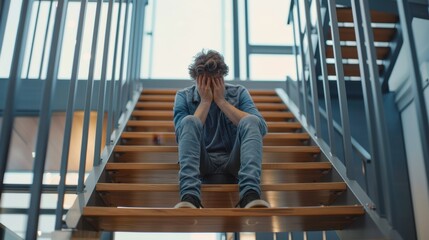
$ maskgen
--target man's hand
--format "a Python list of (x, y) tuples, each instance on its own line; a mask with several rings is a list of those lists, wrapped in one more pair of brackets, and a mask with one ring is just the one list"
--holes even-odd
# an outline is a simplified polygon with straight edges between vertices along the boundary
[(224, 81), (222, 77), (212, 77), (213, 94), (213, 98), (216, 104), (218, 105), (222, 104), (222, 101), (225, 101), (225, 95), (224, 97), (225, 88)]
[(207, 103), (211, 103), (213, 100), (213, 95), (211, 85), (211, 79), (205, 74), (203, 75), (199, 75), (197, 78), (197, 86), (199, 94), (201, 98), (201, 102)]

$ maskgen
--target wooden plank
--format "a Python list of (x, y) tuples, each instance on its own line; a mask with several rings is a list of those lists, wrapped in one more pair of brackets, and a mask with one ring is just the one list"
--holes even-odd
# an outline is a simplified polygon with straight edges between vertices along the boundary
[[(153, 131), (157, 130), (168, 131), (174, 131), (174, 124), (172, 121), (158, 120), (160, 121), (150, 120), (129, 120), (127, 123), (127, 127), (133, 127), (135, 131)], [(269, 132), (286, 132), (301, 129), (302, 127), (299, 122), (267, 122)]]
[[(360, 72), (359, 65), (357, 64), (343, 64), (344, 70), (344, 75), (347, 76), (360, 76)], [(327, 67), (328, 71), (328, 75), (336, 75), (335, 65), (333, 64), (328, 64)], [(384, 69), (384, 66), (382, 65), (378, 65), (380, 74)]]
[(127, 231), (150, 232), (276, 232), (299, 231), (340, 230), (345, 228), (353, 222), (358, 217), (363, 215), (365, 210), (360, 206), (327, 206), (325, 207), (305, 207), (283, 208), (255, 209), (221, 208), (187, 209), (182, 209), (160, 208), (156, 209), (134, 208), (92, 207), (85, 207), (83, 210), (83, 215), (86, 221), (101, 231)]
[[(96, 190), (100, 193), (104, 200), (109, 206), (156, 207), (172, 207), (180, 200), (178, 184), (150, 184), (128, 183), (97, 183)], [(345, 183), (339, 182), (320, 182), (316, 183), (300, 183), (262, 184), (261, 189), (263, 192), (263, 198), (267, 199), (273, 207), (298, 206), (330, 205), (340, 195), (347, 189)], [(208, 207), (234, 207), (238, 200), (238, 184), (203, 184), (201, 188), (201, 194), (203, 206)]]
[[(358, 59), (357, 48), (356, 46), (341, 46), (341, 52), (343, 59)], [(377, 59), (384, 60), (387, 56), (390, 51), (390, 47), (376, 47), (376, 55)], [(326, 57), (329, 58), (334, 58), (333, 49), (332, 45), (328, 45), (327, 47), (326, 45)]]
[[(137, 110), (138, 109), (153, 110), (173, 110), (173, 105), (175, 105), (171, 102), (138, 102), (136, 105)], [(286, 105), (282, 103), (255, 103), (255, 104), (259, 111), (284, 111), (288, 109)]]
[[(373, 30), (374, 37), (374, 41), (379, 42), (390, 42), (393, 38), (396, 32), (396, 28), (372, 28)], [(339, 27), (340, 40), (343, 41), (356, 41), (356, 37), (355, 35), (354, 28), (348, 27)], [(332, 40), (330, 31), (328, 35), (327, 33), (327, 40)]]
[[(133, 170), (137, 171), (144, 170), (179, 170), (179, 165), (176, 163), (116, 163), (107, 163), (107, 164), (105, 169), (109, 171), (126, 170)], [(321, 170), (330, 170), (332, 167), (329, 162), (310, 162), (308, 163), (262, 163), (262, 170), (272, 170), (274, 169), (279, 170), (310, 170), (314, 169)]]
[[(173, 95), (141, 95), (139, 99), (139, 101), (159, 102), (174, 102), (175, 98), (175, 96)], [(279, 103), (283, 101), (277, 96), (252, 96), (253, 101), (256, 103)]]
[[(171, 109), (170, 111), (166, 110), (135, 110), (132, 112), (132, 116), (136, 119), (143, 120), (173, 120), (173, 112)], [(293, 119), (294, 117), (293, 113), (284, 111), (260, 111), (261, 115), (263, 116), (266, 121), (283, 121)]]
[[(114, 149), (115, 153), (126, 152), (175, 152), (179, 151), (177, 146), (133, 146), (121, 145), (117, 145)], [(266, 152), (279, 153), (296, 152), (316, 154), (320, 153), (320, 149), (316, 146), (263, 146), (263, 151)]]
[[(177, 89), (143, 89), (142, 94), (149, 95), (175, 95), (177, 91)], [(256, 90), (250, 89), (249, 92), (251, 95), (258, 96), (264, 96), (262, 95), (271, 96), (277, 96), (276, 92), (273, 90)]]
[[(374, 23), (396, 23), (399, 21), (399, 17), (395, 14), (388, 13), (371, 10), (371, 22)], [(351, 8), (337, 8), (337, 18), (338, 22), (349, 22), (353, 23), (353, 16)]]
[[(150, 145), (173, 146), (177, 145), (174, 132), (123, 132), (121, 136), (121, 144), (128, 145)], [(288, 132), (284, 133), (268, 133), (264, 138), (262, 143), (266, 146), (274, 146), (295, 145), (293, 146), (307, 145), (307, 141), (309, 140), (309, 135), (306, 133), (299, 133)]]

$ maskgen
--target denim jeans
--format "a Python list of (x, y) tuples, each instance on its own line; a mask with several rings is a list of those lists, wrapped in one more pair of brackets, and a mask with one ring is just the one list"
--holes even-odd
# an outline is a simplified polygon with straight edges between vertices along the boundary
[(261, 194), (260, 186), (260, 182), (262, 155), (262, 134), (261, 129), (264, 129), (263, 124), (259, 118), (251, 114), (241, 119), (237, 127), (237, 132), (235, 141), (231, 153), (207, 153), (204, 141), (203, 125), (199, 118), (192, 115), (184, 117), (177, 132), (180, 169), (179, 173), (180, 191), (181, 198), (186, 194), (192, 194), (200, 198), (201, 193), (200, 189), (202, 176), (213, 174), (230, 174), (236, 177), (238, 180), (240, 195), (240, 200), (246, 191), (252, 189)]

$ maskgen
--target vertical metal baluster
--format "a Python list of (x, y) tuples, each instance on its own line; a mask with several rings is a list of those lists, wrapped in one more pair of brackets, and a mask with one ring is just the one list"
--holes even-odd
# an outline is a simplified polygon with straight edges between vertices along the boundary
[(319, 48), (320, 60), (321, 71), (325, 98), (326, 111), (327, 115), (327, 122), (328, 132), (330, 151), (331, 155), (333, 155), (335, 151), (334, 137), (332, 112), (331, 97), (328, 77), (327, 74), (326, 51), (325, 45), (326, 43), (324, 34), (323, 29), (323, 24), (321, 16), (321, 7), (320, 0), (314, 0), (316, 8), (317, 25), (318, 37)]
[(239, 61), (240, 56), (240, 52), (239, 45), (240, 47), (239, 40), (239, 32), (238, 13), (238, 0), (232, 0), (233, 8), (233, 35), (234, 61), (234, 79), (239, 79), (240, 77), (240, 59)]
[(48, 13), (48, 18), (46, 26), (44, 40), (42, 50), (42, 56), (41, 63), (39, 68), (38, 77), (36, 78), (41, 79), (41, 76), (43, 68), (45, 56), (46, 55), (45, 52), (48, 35), (50, 23), (51, 21), (51, 14), (53, 6), (53, 0), (50, 0), (50, 5)]
[[(309, 74), (310, 76), (310, 86), (312, 94), (313, 115), (314, 125), (316, 131), (315, 133), (315, 137), (321, 137), (321, 129), (320, 122), (319, 105), (318, 96), (317, 83), (317, 79), (315, 67), (314, 60), (313, 44), (311, 36), (311, 23), (308, 0), (304, 0), (304, 7), (306, 22), (307, 35), (308, 53)], [(314, 0), (317, 1), (319, 0)]]
[(21, 8), (15, 46), (13, 55), (9, 81), (7, 88), (4, 109), (2, 122), (0, 136), (0, 200), (3, 189), (3, 181), (6, 170), (12, 133), (16, 107), (16, 103), (19, 96), (18, 91), (21, 85), (22, 80), (21, 77), (25, 52), (26, 40), (28, 36), (28, 30), (31, 16), (31, 12), (33, 4), (32, 0), (28, 1), (23, 1)]
[[(131, 98), (132, 81), (133, 81), (132, 71), (134, 66), (133, 64), (133, 60), (135, 52), (136, 51), (133, 51), (135, 43), (135, 33), (136, 17), (137, 11), (136, 13), (137, 5), (137, 1), (133, 1), (132, 8), (131, 24), (130, 31), (129, 45), (128, 54), (127, 68), (126, 87), (127, 91), (126, 92), (127, 95), (125, 97), (127, 103)], [(126, 104), (126, 102), (123, 107), (125, 111)]]
[[(352, 0), (351, 2), (355, 32), (357, 44), (357, 51), (359, 60), (359, 64), (365, 110), (366, 120), (368, 128), (368, 138), (370, 150), (369, 151), (372, 159), (376, 156), (375, 152), (378, 151), (376, 144), (376, 126), (374, 116), (374, 106), (368, 67), (367, 63), (368, 59), (365, 49), (365, 45), (364, 34), (362, 28), (362, 13), (359, 5), (358, 0)], [(382, 189), (381, 175), (376, 173), (381, 171), (380, 161), (373, 161), (375, 168), (366, 168), (366, 175), (372, 179), (372, 186), (368, 185), (369, 194), (377, 207), (381, 204), (379, 191)]]
[(79, 165), (78, 178), (77, 192), (83, 192), (84, 188), (84, 183), (86, 160), (87, 156), (88, 134), (89, 128), (92, 98), (93, 87), (94, 79), (94, 70), (97, 47), (98, 36), (103, 0), (97, 0), (96, 14), (94, 22), (92, 45), (91, 46), (91, 55), (89, 69), (89, 74), (87, 82), (84, 113), (83, 122), (82, 134), (81, 149)]
[(32, 38), (28, 63), (26, 74), (26, 79), (28, 79), (30, 68), (32, 61), (32, 57), (33, 53), (34, 45), (36, 34), (36, 32), (39, 20), (39, 16), (41, 4), (42, 2), (39, 0), (38, 8), (37, 9), (35, 23), (34, 28), (34, 32)]
[(297, 16), (295, 16), (295, 14), (293, 10), (292, 11), (292, 17), (293, 21), (292, 22), (294, 42), (294, 50), (296, 69), (297, 86), (298, 98), (299, 116), (300, 118), (303, 113), (303, 104), (302, 102), (300, 88), (301, 90), (301, 83), (298, 65), (298, 47), (296, 41), (297, 34), (297, 30), (295, 27), (295, 21), (297, 21)]
[(125, 49), (127, 37), (128, 23), (128, 14), (129, 10), (130, 0), (127, 0), (126, 4), (125, 13), (124, 23), (123, 34), (121, 51), (121, 58), (119, 76), (119, 84), (117, 94), (117, 104), (116, 108), (117, 118), (115, 121), (115, 128), (119, 128), (119, 119), (123, 110), (122, 104), (123, 80), (124, 67), (125, 55)]
[(101, 161), (100, 157), (101, 151), (102, 133), (103, 133), (104, 108), (106, 88), (107, 66), (109, 54), (110, 34), (112, 18), (113, 6), (113, 0), (109, 0), (106, 29), (105, 32), (104, 47), (102, 65), (102, 70), (99, 90), (97, 110), (97, 119), (95, 140), (94, 157), (93, 165), (98, 166)]
[(381, 189), (379, 189), (383, 195), (380, 199), (381, 203), (378, 207), (381, 214), (386, 213), (389, 219), (392, 219), (392, 202), (393, 198), (392, 189), (388, 186), (390, 186), (388, 174), (393, 172), (392, 167), (388, 162), (391, 159), (390, 154), (390, 146), (387, 134), (386, 124), (382, 96), (378, 65), (377, 66), (374, 43), (374, 38), (371, 25), (371, 19), (368, 2), (365, 0), (360, 0), (360, 6), (362, 17), (362, 23), (368, 60), (369, 73), (371, 85), (374, 110), (376, 137), (376, 148), (374, 153), (377, 154), (377, 165), (380, 161), (380, 171), (376, 173), (381, 175)]
[(300, 11), (299, 2), (298, 0), (294, 0), (297, 8), (297, 12), (298, 18), (297, 16), (298, 24), (298, 31), (300, 43), (301, 60), (302, 72), (302, 83), (303, 99), (304, 113), (307, 126), (310, 126), (309, 121), (308, 100), (307, 87), (307, 83), (305, 73), (305, 53), (303, 43), (303, 37), (301, 32), (301, 28)]
[(120, 23), (122, 12), (122, 0), (119, 0), (119, 4), (117, 18), (116, 30), (115, 41), (114, 45), (113, 66), (111, 78), (111, 83), (109, 87), (109, 96), (107, 100), (108, 102), (108, 118), (106, 134), (106, 145), (110, 145), (111, 141), (112, 125), (114, 129), (114, 127), (113, 123), (115, 118), (115, 113), (113, 107), (115, 102), (114, 101), (114, 96), (116, 81), (115, 82), (116, 73), (117, 61), (116, 61), (118, 50), (119, 35)]
[(335, 62), (335, 68), (337, 76), (337, 88), (339, 101), (341, 121), (342, 129), (343, 133), (343, 137), (344, 159), (347, 171), (347, 175), (350, 179), (354, 179), (354, 176), (352, 176), (350, 168), (352, 159), (352, 151), (351, 138), (349, 118), (347, 100), (347, 96), (345, 87), (344, 74), (339, 34), (337, 19), (336, 8), (336, 0), (328, 0), (328, 9), (332, 37), (334, 54)]
[(49, 61), (47, 78), (44, 87), (39, 122), (36, 146), (36, 150), (33, 169), (33, 180), (31, 190), (31, 197), (29, 209), (26, 235), (26, 239), (37, 239), (38, 226), (40, 211), (40, 204), (42, 191), (43, 175), (45, 167), (50, 128), (52, 109), (52, 105), (58, 73), (64, 28), (68, 2), (67, 0), (63, 0), (58, 2), (53, 35), (53, 39)]
[[(411, 17), (409, 7), (407, 1), (399, 0), (397, 1), (398, 5), (401, 28), (403, 32), (404, 42), (409, 50), (410, 70), (411, 75), (412, 83), (411, 83), (414, 94), (414, 103), (416, 108), (417, 118), (419, 128), (423, 158), (425, 161), (426, 176), (429, 176), (429, 134), (428, 117), (427, 108), (423, 93), (423, 89), (422, 78), (420, 70), (418, 61), (416, 44), (414, 39), (414, 35), (411, 23)], [(429, 178), (426, 179), (429, 181)]]
[(0, 50), (3, 44), (3, 41), (5, 33), (6, 25), (9, 13), (10, 4), (10, 0), (4, 0), (0, 2)]
[[(244, 1), (245, 7), (244, 5), (245, 13), (245, 21), (244, 19), (245, 27), (245, 40), (246, 50), (245, 48), (246, 54), (245, 58), (246, 60), (246, 79), (249, 80), (250, 80), (250, 62), (249, 57), (250, 53), (249, 34), (249, 29), (248, 10), (248, 0), (246, 0)], [(237, 23), (238, 25), (238, 22)]]
[[(138, 28), (137, 43), (136, 60), (135, 77), (134, 90), (137, 91), (139, 90), (141, 82), (140, 79), (141, 74), (142, 54), (143, 39), (144, 25), (145, 16), (146, 10), (147, 0), (144, 0), (139, 6), (139, 21), (138, 19), (139, 24), (136, 26), (140, 27)], [(134, 91), (133, 94), (134, 96)]]
[(55, 229), (59, 231), (62, 227), (62, 223), (63, 209), (65, 189), (68, 161), (70, 146), (71, 135), (71, 131), (73, 126), (73, 119), (76, 96), (76, 89), (80, 64), (79, 63), (81, 54), (83, 37), (83, 30), (85, 25), (85, 21), (87, 6), (87, 0), (81, 0), (79, 17), (78, 24), (78, 29), (76, 37), (76, 44), (74, 54), (72, 74), (70, 82), (67, 110), (66, 113), (66, 119), (64, 131), (64, 136), (62, 152), (61, 158), (60, 173), (60, 179), (58, 187), (58, 198), (57, 203), (56, 214)]

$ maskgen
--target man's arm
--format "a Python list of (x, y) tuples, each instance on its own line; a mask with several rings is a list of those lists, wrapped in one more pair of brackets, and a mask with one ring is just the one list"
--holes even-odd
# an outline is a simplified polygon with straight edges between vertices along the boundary
[(224, 82), (222, 78), (214, 78), (212, 79), (213, 85), (213, 97), (216, 104), (227, 117), (229, 119), (233, 122), (233, 124), (237, 126), (241, 119), (249, 114), (245, 112), (238, 109), (225, 100), (224, 94), (225, 90)]
[(210, 110), (210, 106), (213, 99), (213, 95), (212, 90), (210, 86), (210, 82), (207, 76), (205, 75), (201, 75), (197, 77), (197, 87), (201, 100), (199, 105), (196, 110), (194, 114), (194, 116), (200, 119), (203, 125), (204, 125), (206, 119), (209, 111)]

